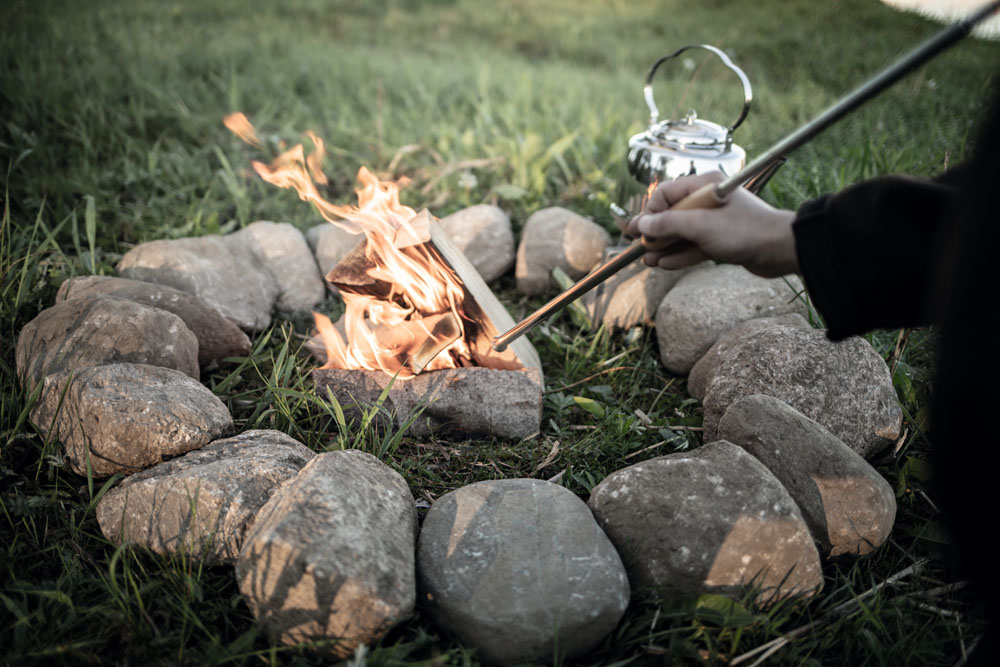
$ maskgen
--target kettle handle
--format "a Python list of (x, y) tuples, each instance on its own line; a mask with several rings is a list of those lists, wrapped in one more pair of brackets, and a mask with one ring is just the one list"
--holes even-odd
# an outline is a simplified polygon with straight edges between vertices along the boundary
[(659, 116), (659, 111), (653, 99), (652, 83), (655, 72), (661, 64), (678, 56), (689, 49), (696, 48), (708, 50), (718, 56), (725, 66), (734, 72), (739, 78), (742, 84), (744, 93), (744, 104), (740, 115), (735, 122), (728, 129), (729, 138), (736, 128), (743, 122), (747, 115), (753, 98), (751, 86), (749, 80), (743, 71), (733, 63), (723, 51), (713, 46), (704, 44), (695, 44), (682, 47), (673, 53), (662, 57), (655, 61), (648, 72), (643, 90), (646, 103), (650, 111), (649, 125), (651, 129), (657, 123)]

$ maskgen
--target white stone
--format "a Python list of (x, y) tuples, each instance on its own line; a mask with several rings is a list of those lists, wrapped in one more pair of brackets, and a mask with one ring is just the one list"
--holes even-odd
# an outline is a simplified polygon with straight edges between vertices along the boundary
[(509, 217), (500, 207), (485, 204), (472, 206), (456, 212), (440, 220), (440, 225), (455, 245), (469, 260), (486, 282), (490, 283), (506, 273), (513, 267), (515, 259), (515, 240)]
[(268, 269), (273, 276), (279, 288), (276, 304), (279, 310), (290, 312), (300, 312), (312, 310), (325, 296), (326, 290), (311, 251), (302, 233), (291, 224), (266, 221), (256, 221), (226, 237), (230, 241), (238, 240), (246, 245)]
[(517, 253), (515, 273), (519, 293), (531, 295), (542, 294), (552, 286), (551, 273), (554, 268), (559, 267), (574, 280), (582, 277), (598, 263), (611, 240), (610, 236), (606, 230), (592, 221), (564, 208), (551, 207), (534, 212), (525, 223)]

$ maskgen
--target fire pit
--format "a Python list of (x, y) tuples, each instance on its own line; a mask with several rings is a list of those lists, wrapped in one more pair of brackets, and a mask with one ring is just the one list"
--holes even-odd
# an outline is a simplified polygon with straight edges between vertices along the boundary
[[(254, 161), (253, 167), (266, 182), (295, 190), (303, 200), (313, 203), (326, 220), (364, 238), (327, 274), (327, 281), (338, 288), (346, 307), (344, 317), (335, 325), (324, 314), (313, 314), (326, 352), (326, 363), (312, 374), (319, 392), (359, 411), (380, 404), (400, 427), (419, 414), (410, 426), (412, 434), (494, 435), (504, 437), (524, 437), (539, 431), (543, 378), (538, 354), (523, 338), (502, 352), (492, 350), (491, 339), (515, 323), (466, 257), (455, 246), (427, 210), (418, 212), (400, 203), (397, 183), (380, 181), (363, 166), (359, 171), (358, 206), (339, 206), (326, 201), (317, 186), (327, 182), (322, 172), (323, 142), (310, 133), (315, 150), (307, 156), (301, 143), (280, 155), (269, 165)], [(244, 140), (259, 146), (251, 124), (241, 114), (227, 118), (227, 125)]]

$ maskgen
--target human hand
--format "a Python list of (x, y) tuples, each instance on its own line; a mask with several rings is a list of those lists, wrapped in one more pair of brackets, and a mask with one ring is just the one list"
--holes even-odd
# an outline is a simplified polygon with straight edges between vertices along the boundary
[(795, 212), (776, 209), (743, 188), (731, 193), (721, 207), (708, 209), (670, 210), (671, 206), (703, 186), (721, 182), (725, 178), (719, 171), (680, 178), (663, 183), (656, 188), (643, 212), (630, 222), (627, 233), (634, 236), (641, 234), (651, 238), (674, 237), (682, 239), (662, 250), (647, 252), (643, 258), (647, 265), (670, 269), (679, 269), (709, 259), (742, 265), (755, 274), (765, 277), (774, 277), (797, 272), (799, 268), (791, 224), (795, 217)]

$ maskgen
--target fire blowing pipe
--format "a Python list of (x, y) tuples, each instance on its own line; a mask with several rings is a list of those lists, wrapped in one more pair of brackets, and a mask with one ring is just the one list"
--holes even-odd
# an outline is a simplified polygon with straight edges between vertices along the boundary
[[(913, 70), (951, 46), (969, 33), (976, 24), (1000, 9), (1000, 0), (992, 0), (964, 19), (943, 29), (822, 112), (816, 117), (776, 143), (740, 171), (717, 184), (709, 184), (692, 193), (671, 207), (675, 210), (721, 207), (733, 191), (771, 166), (774, 161), (805, 144), (824, 130)], [(513, 341), (547, 318), (650, 251), (662, 250), (677, 242), (677, 238), (665, 237), (651, 238), (645, 236), (634, 242), (624, 251), (582, 279), (506, 332), (493, 338), (492, 347), (501, 352)]]

